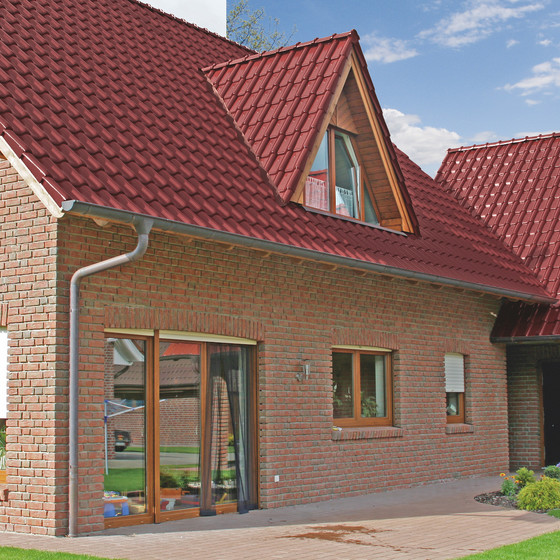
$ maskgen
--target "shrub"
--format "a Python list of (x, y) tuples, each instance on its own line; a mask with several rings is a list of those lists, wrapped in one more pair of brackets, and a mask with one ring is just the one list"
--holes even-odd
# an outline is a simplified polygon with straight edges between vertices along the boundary
[(518, 469), (515, 474), (515, 478), (520, 489), (521, 489), (530, 484), (535, 482), (534, 471), (530, 470), (525, 467)]
[(529, 511), (554, 509), (560, 507), (560, 481), (550, 478), (544, 477), (536, 482), (530, 483), (523, 488), (519, 493), (518, 498), (518, 507)]
[(543, 470), (544, 476), (545, 476), (549, 478), (560, 480), (560, 466), (556, 465), (552, 465), (545, 467), (544, 472)]

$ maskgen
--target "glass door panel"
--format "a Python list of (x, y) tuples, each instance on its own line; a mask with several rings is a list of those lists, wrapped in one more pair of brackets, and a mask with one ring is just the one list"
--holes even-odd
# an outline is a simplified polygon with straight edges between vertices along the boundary
[(155, 408), (159, 413), (159, 453), (159, 511), (164, 512), (199, 508), (201, 483), (200, 474), (201, 408), (201, 344), (179, 341), (159, 341), (159, 406)]
[(211, 479), (211, 504), (214, 509), (230, 504), (237, 504), (238, 511), (245, 512), (253, 505), (254, 499), (251, 484), (253, 470), (251, 461), (252, 449), (250, 434), (251, 428), (251, 412), (250, 385), (252, 361), (250, 349), (246, 347), (220, 344), (208, 344), (209, 384), (207, 402), (211, 405), (208, 416), (210, 423), (209, 451)]
[(110, 338), (105, 340), (105, 374), (104, 397), (105, 442), (104, 517), (109, 518), (147, 513), (146, 486), (146, 387), (146, 341), (129, 339)]

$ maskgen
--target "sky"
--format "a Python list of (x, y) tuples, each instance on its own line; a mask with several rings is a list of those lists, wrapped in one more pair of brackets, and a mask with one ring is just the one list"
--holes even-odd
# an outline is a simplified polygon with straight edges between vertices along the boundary
[[(250, 9), (264, 8), (266, 15), (278, 19), (280, 30), (290, 37), (289, 44), (356, 29), (393, 141), (429, 174), (434, 176), (448, 148), (504, 140), (560, 131), (560, 0), (249, 0)], [(150, 4), (220, 33), (223, 28), (223, 7), (226, 0), (151, 0)], [(237, 0), (227, 0), (227, 6), (230, 10)], [(191, 15), (195, 7), (199, 7), (199, 14)]]

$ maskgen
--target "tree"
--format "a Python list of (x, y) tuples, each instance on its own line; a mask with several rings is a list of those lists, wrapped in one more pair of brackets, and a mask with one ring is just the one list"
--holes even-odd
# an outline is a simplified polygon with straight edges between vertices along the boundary
[(295, 26), (289, 36), (284, 32), (279, 30), (279, 21), (277, 18), (267, 17), (263, 8), (260, 8), (253, 11), (249, 6), (248, 0), (239, 0), (237, 4), (229, 11), (227, 19), (227, 37), (230, 39), (257, 51), (262, 51), (271, 50), (288, 45), (291, 39), (297, 30)]

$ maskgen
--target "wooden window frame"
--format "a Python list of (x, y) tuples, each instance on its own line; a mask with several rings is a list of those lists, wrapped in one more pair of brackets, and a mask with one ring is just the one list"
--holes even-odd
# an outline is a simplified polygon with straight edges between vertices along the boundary
[[(306, 196), (306, 190), (304, 187), (304, 205), (314, 209), (322, 211), (337, 217), (365, 223), (372, 225), (379, 225), (365, 221), (365, 205), (364, 203), (366, 191), (368, 193), (374, 209), (375, 214), (379, 224), (379, 211), (370, 184), (365, 175), (363, 165), (356, 145), (355, 138), (356, 134), (330, 124), (325, 133), (327, 137), (327, 152), (328, 154), (327, 171), (329, 210), (316, 209), (314, 206), (307, 205)], [(336, 212), (336, 168), (335, 139), (336, 135), (342, 136), (348, 138), (353, 150), (353, 154), (356, 160), (358, 167), (356, 191), (358, 211), (358, 217), (349, 216), (344, 214), (340, 214)]]
[[(161, 467), (156, 451), (160, 446), (160, 416), (158, 410), (160, 383), (160, 369), (159, 351), (160, 342), (169, 342), (181, 340), (191, 340), (200, 345), (201, 366), (201, 389), (201, 443), (207, 450), (209, 437), (208, 428), (208, 361), (207, 348), (210, 343), (222, 344), (227, 343), (251, 348), (251, 370), (252, 374), (249, 409), (252, 437), (250, 444), (253, 448), (250, 468), (252, 472), (250, 493), (254, 496), (256, 504), (260, 507), (259, 469), (258, 404), (257, 344), (249, 343), (244, 339), (227, 338), (223, 340), (201, 334), (197, 337), (183, 334), (156, 330), (147, 334), (137, 334), (133, 331), (120, 331), (116, 329), (105, 332), (105, 338), (127, 338), (144, 341), (146, 346), (145, 394), (146, 400), (145, 404), (146, 478), (147, 502), (146, 512), (138, 514), (104, 519), (104, 528), (111, 528), (158, 523), (175, 520), (199, 517), (201, 507), (174, 511), (163, 511), (156, 506), (161, 501), (159, 480)], [(237, 511), (237, 503), (223, 505), (217, 504), (212, 507), (217, 514), (232, 513)], [(201, 472), (202, 484), (211, 485), (209, 474)]]
[(465, 392), (458, 392), (456, 393), (446, 393), (446, 406), (447, 404), (447, 396), (450, 394), (458, 394), (458, 405), (459, 409), (458, 414), (454, 415), (447, 414), (447, 424), (460, 423), (465, 423)]
[[(352, 418), (340, 418), (334, 417), (334, 406), (333, 409), (333, 424), (339, 427), (383, 426), (391, 426), (393, 421), (393, 386), (392, 357), (390, 352), (386, 352), (369, 350), (357, 350), (341, 348), (334, 348), (331, 354), (340, 353), (352, 354), (352, 369), (353, 403), (354, 409)], [(385, 363), (386, 417), (365, 418), (361, 417), (361, 399), (355, 398), (356, 394), (361, 394), (360, 381), (360, 355), (379, 355), (385, 357)]]

